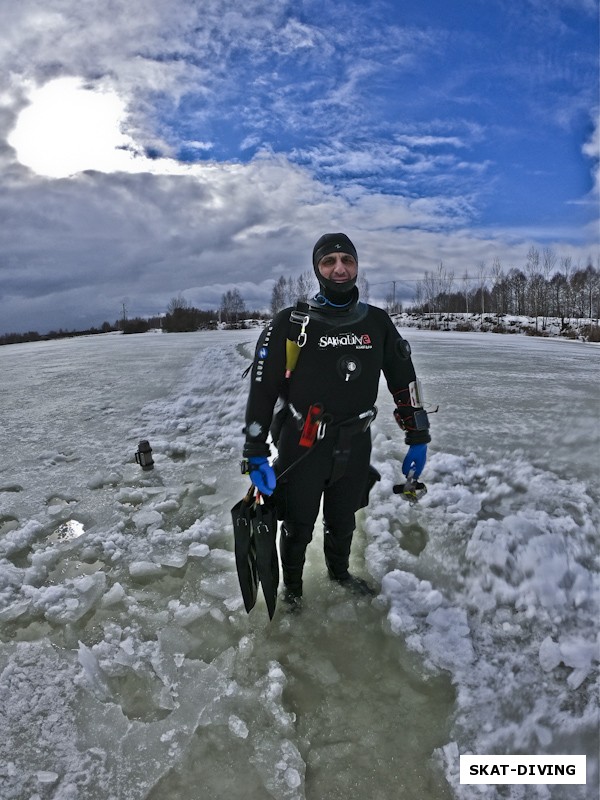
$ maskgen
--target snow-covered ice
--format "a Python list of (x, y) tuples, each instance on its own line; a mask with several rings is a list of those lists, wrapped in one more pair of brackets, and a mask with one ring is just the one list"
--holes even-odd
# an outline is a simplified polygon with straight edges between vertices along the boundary
[[(360, 514), (353, 568), (369, 575), (381, 592), (375, 601), (352, 600), (326, 580), (318, 539), (309, 548), (306, 607), (300, 618), (278, 612), (271, 624), (262, 603), (247, 617), (238, 591), (228, 511), (245, 490), (247, 480), (238, 471), (247, 383), (240, 377), (253, 352), (256, 330), (180, 335), (105, 336), (0, 347), (2, 423), (0, 489), (0, 797), (66, 800), (192, 798), (201, 784), (205, 797), (313, 799), (354, 796), (420, 798), (592, 798), (598, 791), (598, 515), (599, 488), (598, 347), (580, 342), (406, 330), (429, 402), (441, 408), (432, 418), (433, 443), (425, 475), (429, 491), (414, 507), (393, 494), (405, 448), (382, 380), (372, 459), (383, 477), (373, 490), (369, 510)], [(588, 786), (466, 787), (457, 783), (460, 753), (588, 754)], [(143, 472), (133, 459), (140, 438), (151, 441), (155, 470)]]

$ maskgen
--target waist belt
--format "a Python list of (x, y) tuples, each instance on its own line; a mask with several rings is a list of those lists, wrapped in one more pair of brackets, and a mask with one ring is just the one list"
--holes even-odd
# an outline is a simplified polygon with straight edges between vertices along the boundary
[[(351, 441), (354, 436), (367, 431), (377, 415), (377, 407), (366, 410), (348, 419), (337, 421), (329, 415), (324, 412), (318, 427), (316, 439), (312, 447), (308, 448), (301, 456), (277, 476), (279, 480), (310, 454), (319, 441), (332, 436), (337, 436), (333, 450), (333, 460), (331, 473), (327, 482), (330, 486), (345, 473), (351, 450)], [(304, 416), (289, 402), (286, 407), (295, 420), (299, 430), (303, 428), (305, 421)]]

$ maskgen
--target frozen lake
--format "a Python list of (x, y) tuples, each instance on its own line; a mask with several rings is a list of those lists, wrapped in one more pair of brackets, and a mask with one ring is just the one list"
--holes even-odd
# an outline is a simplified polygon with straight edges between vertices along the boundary
[[(355, 572), (369, 576), (381, 593), (374, 602), (352, 599), (326, 579), (318, 532), (309, 550), (305, 610), (297, 617), (278, 612), (270, 624), (262, 600), (248, 617), (243, 610), (234, 567), (229, 511), (248, 485), (238, 471), (247, 383), (240, 377), (253, 352), (257, 331), (102, 336), (0, 347), (0, 730), (0, 797), (106, 800), (225, 798), (335, 800), (352, 796), (376, 800), (472, 798), (474, 789), (458, 785), (458, 753), (588, 754), (588, 786), (481, 787), (478, 798), (597, 798), (598, 781), (598, 451), (598, 347), (581, 343), (488, 334), (461, 334), (406, 330), (430, 404), (441, 408), (432, 418), (433, 445), (424, 478), (430, 491), (413, 507), (392, 493), (406, 448), (392, 416), (392, 402), (382, 381), (372, 460), (383, 476), (362, 516), (353, 556)], [(144, 473), (132, 459), (141, 438), (151, 441), (156, 469)]]

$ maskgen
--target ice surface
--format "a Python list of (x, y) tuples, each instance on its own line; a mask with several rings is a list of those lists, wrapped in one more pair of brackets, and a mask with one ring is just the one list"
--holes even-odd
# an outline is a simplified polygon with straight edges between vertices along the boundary
[[(587, 798), (597, 785), (598, 669), (598, 347), (579, 343), (499, 336), (406, 331), (429, 399), (441, 409), (432, 419), (433, 442), (425, 475), (429, 492), (413, 507), (392, 492), (405, 450), (382, 382), (371, 458), (381, 473), (367, 513), (360, 513), (355, 558), (381, 589), (372, 607), (336, 593), (324, 577), (318, 545), (310, 547), (307, 606), (300, 620), (279, 612), (271, 624), (261, 602), (248, 618), (243, 609), (233, 561), (229, 510), (246, 488), (237, 466), (247, 385), (240, 376), (252, 352), (257, 333), (240, 331), (185, 335), (106, 336), (0, 348), (5, 441), (0, 469), (0, 720), (0, 796), (5, 800), (40, 797), (122, 800), (194, 797), (195, 780), (216, 797), (315, 799), (378, 785), (381, 796), (471, 799), (458, 782), (459, 753), (588, 753), (589, 786), (524, 794), (521, 787), (480, 789), (480, 798)], [(389, 738), (415, 684), (415, 711), (403, 723), (415, 741), (434, 728), (443, 738), (423, 751), (407, 751), (397, 768), (391, 754), (407, 744)], [(144, 473), (132, 459), (140, 438), (151, 441), (156, 469)], [(364, 741), (379, 749), (392, 748), (384, 766), (365, 758)], [(451, 789), (437, 781), (427, 754), (434, 747)], [(568, 421), (555, 391), (561, 380), (570, 387)], [(446, 675), (455, 687), (450, 714)], [(433, 700), (422, 713), (416, 698)]]

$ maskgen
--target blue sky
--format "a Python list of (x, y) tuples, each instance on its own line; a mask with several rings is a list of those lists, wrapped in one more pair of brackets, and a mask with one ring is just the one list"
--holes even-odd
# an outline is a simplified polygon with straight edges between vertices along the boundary
[(577, 265), (598, 258), (598, 4), (589, 0), (506, 0), (358, 2), (255, 0), (115, 0), (110, 5), (63, 0), (0, 2), (7, 32), (0, 43), (0, 248), (0, 331), (86, 326), (116, 319), (124, 302), (132, 315), (160, 313), (179, 292), (199, 307), (214, 307), (228, 288), (239, 287), (249, 306), (267, 308), (272, 285), (281, 274), (296, 274), (310, 267), (311, 244), (326, 230), (344, 230), (354, 239), (374, 300), (381, 300), (392, 280), (403, 280), (409, 303), (411, 286), (441, 262), (458, 277), (498, 258), (505, 270), (523, 265), (530, 246), (551, 248)]
[(294, 163), (308, 167), (319, 179), (340, 186), (359, 185), (375, 192), (421, 196), (441, 192), (461, 198), (478, 197), (476, 213), (480, 225), (521, 224), (559, 225), (586, 220), (574, 204), (592, 188), (592, 173), (581, 154), (581, 143), (593, 133), (590, 111), (596, 101), (598, 38), (592, 10), (575, 13), (567, 6), (553, 8), (520, 3), (515, 14), (514, 3), (474, 2), (407, 2), (328, 4), (309, 3), (295, 16), (281, 16), (291, 49), (281, 46), (257, 55), (253, 41), (233, 48), (225, 62), (226, 76), (213, 87), (215, 95), (209, 102), (193, 92), (163, 119), (167, 138), (182, 157), (197, 158), (199, 153), (181, 145), (181, 134), (193, 135), (198, 121), (212, 146), (205, 156), (249, 159), (264, 147), (286, 154)]

